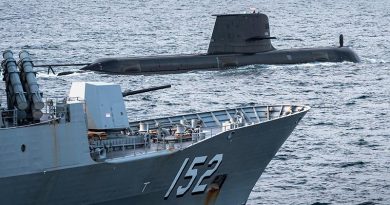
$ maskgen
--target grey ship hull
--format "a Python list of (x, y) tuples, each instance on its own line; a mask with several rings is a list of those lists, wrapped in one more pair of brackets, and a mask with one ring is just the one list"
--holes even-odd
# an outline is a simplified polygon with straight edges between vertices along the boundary
[[(224, 132), (188, 147), (182, 150), (174, 151), (159, 155), (151, 153), (140, 157), (125, 157), (85, 166), (62, 168), (58, 170), (48, 170), (38, 173), (0, 178), (0, 196), (2, 204), (129, 204), (168, 204), (214, 204), (218, 205), (237, 204), (245, 204), (248, 197), (254, 185), (267, 165), (308, 110), (284, 117)], [(213, 164), (209, 167), (206, 163), (218, 154), (222, 154), (223, 158), (217, 170), (209, 177), (205, 177), (201, 183), (209, 185), (204, 192), (194, 193), (193, 189), (201, 174), (213, 168)], [(190, 182), (190, 177), (184, 177), (194, 159), (203, 156), (208, 156), (205, 164), (198, 164), (192, 167), (198, 171), (194, 181)], [(220, 181), (218, 190), (210, 190), (210, 184), (219, 176), (224, 176), (224, 180)], [(177, 191), (179, 186), (185, 187), (188, 183), (192, 185), (182, 196), (177, 196)], [(178, 174), (177, 183), (173, 182)], [(173, 183), (171, 192), (166, 196)]]

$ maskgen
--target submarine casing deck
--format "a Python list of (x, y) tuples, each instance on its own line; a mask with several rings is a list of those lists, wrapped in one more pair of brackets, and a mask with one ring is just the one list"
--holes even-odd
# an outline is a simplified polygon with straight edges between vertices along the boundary
[(160, 56), (136, 57), (112, 58), (106, 58), (100, 59), (94, 63), (81, 69), (102, 72), (120, 74), (127, 74), (132, 75), (137, 74), (160, 73), (166, 73), (185, 72), (197, 70), (225, 69), (255, 64), (292, 64), (318, 62), (340, 62), (344, 61), (359, 62), (360, 60), (353, 50), (347, 47), (336, 48), (334, 47), (325, 47), (321, 48), (312, 48), (292, 49), (274, 50), (260, 53), (242, 54), (225, 54), (211, 55), (207, 54), (195, 55), (182, 55)]

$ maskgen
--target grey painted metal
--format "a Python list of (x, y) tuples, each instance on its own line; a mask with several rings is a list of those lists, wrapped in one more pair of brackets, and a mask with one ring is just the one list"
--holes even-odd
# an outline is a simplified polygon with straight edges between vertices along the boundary
[(8, 109), (13, 109), (15, 105), (18, 109), (23, 110), (27, 109), (29, 103), (28, 103), (26, 99), (21, 81), (17, 67), (16, 61), (14, 60), (12, 51), (8, 50), (7, 50), (3, 52), (3, 55), (4, 61), (2, 62), (2, 66), (6, 75), (5, 78), (7, 89)]
[(144, 89), (138, 90), (126, 90), (122, 92), (123, 97), (124, 97), (137, 94), (153, 91), (162, 89), (169, 88), (172, 86), (170, 85), (165, 85), (161, 86), (158, 86)]
[[(9, 177), (24, 175), (57, 169), (64, 169), (68, 167), (87, 165), (94, 163), (89, 154), (89, 149), (85, 116), (83, 105), (82, 103), (67, 104), (66, 108), (70, 112), (62, 118), (54, 117), (49, 115), (39, 123), (34, 123), (27, 125), (22, 125), (14, 127), (10, 126), (5, 128), (0, 128), (0, 150), (2, 150), (2, 154), (0, 157), (0, 178), (3, 179)], [(24, 145), (25, 151), (20, 148)]]
[(44, 107), (44, 103), (42, 99), (40, 89), (39, 91), (39, 86), (36, 79), (35, 73), (33, 69), (33, 65), (32, 61), (28, 52), (23, 50), (19, 54), (20, 62), (19, 60), (19, 65), (21, 72), (22, 79), (26, 80), (25, 81), (25, 85), (26, 91), (32, 103), (32, 109), (40, 110)]
[(2, 108), (2, 99), (0, 95), (0, 128), (4, 128), (5, 126), (3, 114), (2, 112), (6, 111), (4, 110), (6, 109)]
[[(141, 155), (130, 155), (108, 159), (101, 162), (95, 162), (90, 159), (86, 134), (86, 127), (82, 104), (73, 104), (68, 104), (70, 112), (70, 122), (63, 118), (28, 126), (4, 129), (0, 129), (0, 147), (3, 153), (0, 157), (0, 197), (4, 204), (138, 204), (168, 204), (210, 204), (220, 205), (245, 203), (254, 185), (267, 165), (280, 147), (310, 107), (293, 106), (293, 112), (287, 115), (279, 116), (280, 110), (286, 113), (285, 106), (264, 106), (241, 108), (249, 115), (251, 120), (256, 121), (255, 114), (250, 112), (254, 110), (264, 120), (265, 114), (272, 107), (271, 120), (256, 123), (216, 134), (180, 150), (151, 152)], [(191, 181), (183, 175), (190, 169), (189, 164), (197, 157), (206, 157), (208, 162), (217, 154), (223, 154), (223, 160), (213, 175), (209, 178), (204, 178), (201, 184), (205, 184), (208, 188), (197, 194), (191, 194), (195, 183), (182, 196), (178, 197), (177, 192), (179, 186), (186, 186)], [(228, 115), (220, 116), (224, 113), (235, 113), (236, 109), (225, 110), (171, 117), (173, 120), (201, 116), (203, 120), (211, 126), (215, 124), (212, 114), (223, 121)], [(199, 180), (200, 176), (211, 168), (204, 164), (200, 164), (194, 167), (198, 174), (194, 182)], [(224, 182), (220, 185), (218, 190), (211, 189), (214, 181), (221, 176), (225, 176)], [(183, 174), (177, 174), (186, 160), (190, 162), (184, 166)], [(176, 176), (178, 176), (170, 194), (165, 198)], [(23, 153), (20, 148), (21, 143), (26, 144), (26, 149)], [(165, 118), (159, 118), (158, 121), (170, 121)]]
[[(12, 119), (1, 119), (0, 136), (0, 195), (1, 203), (18, 205), (27, 204), (112, 204), (169, 205), (187, 204), (191, 205), (200, 204), (212, 205), (244, 204), (259, 177), (278, 150), (310, 108), (306, 106), (282, 105), (245, 107), (175, 116), (124, 123), (124, 130), (105, 130), (108, 139), (94, 139), (89, 135), (97, 132), (88, 129), (86, 102), (79, 98), (73, 99), (69, 96), (65, 101), (56, 102), (48, 100), (49, 112), (44, 114), (38, 121), (27, 119), (21, 122)], [(188, 126), (190, 122), (194, 124), (188, 131), (192, 131), (188, 141), (184, 141), (182, 132), (166, 137), (159, 137), (154, 134), (164, 129), (168, 133), (168, 129), (174, 125)], [(9, 118), (16, 117), (17, 113), (14, 108), (10, 114), (0, 107), (0, 116), (7, 114)], [(149, 131), (145, 132), (139, 128), (141, 122), (149, 125)], [(110, 150), (122, 146), (132, 148), (127, 150)], [(168, 149), (164, 140), (170, 140)], [(152, 135), (156, 136), (155, 141), (150, 140)], [(79, 88), (72, 85), (71, 90)], [(102, 89), (110, 93), (110, 89)], [(93, 83), (97, 85), (106, 83)], [(123, 101), (122, 95), (118, 97)], [(102, 100), (97, 98), (98, 103)], [(81, 85), (86, 83), (75, 83)]]

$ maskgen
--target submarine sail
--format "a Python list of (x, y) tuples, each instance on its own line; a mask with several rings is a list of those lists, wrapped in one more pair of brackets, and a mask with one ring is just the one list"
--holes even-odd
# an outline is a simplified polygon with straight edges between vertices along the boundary
[(131, 74), (166, 73), (183, 72), (195, 70), (209, 69), (224, 69), (241, 66), (256, 64), (293, 64), (317, 62), (340, 62), (344, 61), (359, 62), (360, 60), (356, 53), (350, 48), (346, 47), (330, 47), (308, 48), (286, 49), (277, 50), (273, 46), (270, 39), (276, 39), (270, 35), (270, 30), (269, 21), (267, 15), (260, 13), (252, 13), (248, 14), (228, 14), (216, 15), (216, 20), (214, 28), (207, 53), (198, 55), (179, 55), (159, 56), (108, 58), (102, 58), (80, 69), (117, 74)]
[(257, 53), (275, 50), (271, 43), (271, 39), (276, 38), (270, 36), (270, 33), (268, 17), (264, 14), (259, 13), (257, 14), (235, 14), (213, 15), (217, 17), (207, 53), (208, 55), (227, 54), (234, 54)]

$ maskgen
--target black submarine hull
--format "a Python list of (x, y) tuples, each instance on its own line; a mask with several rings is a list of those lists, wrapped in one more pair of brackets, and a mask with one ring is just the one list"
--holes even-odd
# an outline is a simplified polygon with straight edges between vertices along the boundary
[(199, 55), (183, 55), (161, 56), (137, 57), (115, 58), (106, 58), (100, 59), (81, 69), (117, 74), (131, 74), (166, 73), (185, 72), (194, 70), (217, 69), (223, 69), (256, 64), (295, 64), (317, 62), (340, 62), (344, 61), (359, 62), (359, 58), (352, 49), (343, 46), (342, 39), (340, 35), (340, 47), (331, 47), (288, 49), (278, 50), (274, 48), (271, 42), (275, 37), (270, 36), (270, 30), (268, 17), (264, 14), (258, 13), (251, 13), (249, 14), (230, 14), (214, 15), (217, 16), (207, 53)]
[(309, 48), (293, 49), (273, 50), (259, 53), (231, 54), (211, 54), (189, 55), (161, 56), (135, 57), (113, 58), (106, 58), (100, 59), (93, 63), (81, 69), (108, 73), (134, 75), (138, 74), (159, 73), (169, 73), (186, 72), (194, 70), (198, 70), (225, 69), (248, 65), (259, 64), (294, 64), (318, 62), (340, 62), (344, 61), (359, 62), (359, 58), (353, 50), (347, 47), (325, 47), (321, 48)]

